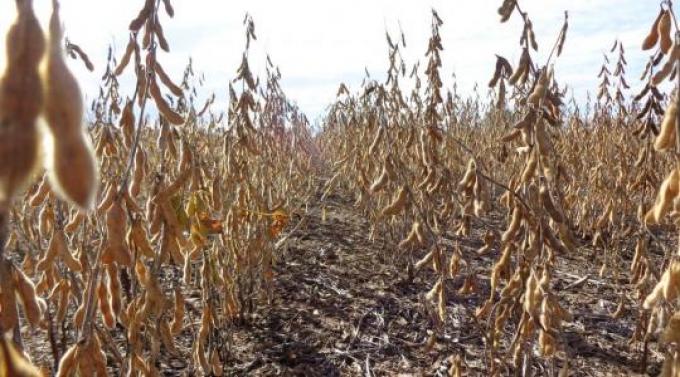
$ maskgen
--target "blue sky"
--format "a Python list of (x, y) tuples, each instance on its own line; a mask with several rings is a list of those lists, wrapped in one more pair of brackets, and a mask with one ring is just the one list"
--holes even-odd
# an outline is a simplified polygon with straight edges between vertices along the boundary
[[(352, 91), (358, 89), (366, 67), (373, 77), (382, 79), (387, 68), (386, 30), (397, 38), (401, 26), (406, 35), (407, 47), (403, 53), (408, 65), (423, 59), (430, 32), (431, 8), (435, 8), (444, 21), (441, 31), (444, 46), (442, 75), (445, 85), (451, 85), (451, 76), (455, 72), (460, 93), (470, 94), (476, 82), (480, 84), (480, 93), (486, 94), (485, 85), (493, 71), (496, 53), (505, 56), (515, 66), (520, 52), (518, 41), (522, 27), (517, 15), (502, 25), (496, 12), (501, 0), (464, 1), (460, 0), (425, 1), (379, 0), (298, 0), (278, 1), (172, 0), (177, 15), (171, 20), (164, 13), (160, 19), (171, 47), (171, 54), (162, 53), (159, 58), (168, 73), (178, 82), (189, 57), (193, 57), (195, 70), (205, 73), (206, 83), (202, 97), (207, 98), (212, 90), (217, 94), (218, 106), (224, 108), (228, 80), (234, 77), (244, 46), (243, 16), (247, 10), (255, 19), (258, 41), (253, 45), (250, 57), (253, 70), (263, 70), (266, 52), (282, 71), (284, 91), (313, 119), (322, 114), (324, 107), (332, 101), (340, 83), (345, 82)], [(640, 45), (659, 9), (658, 1), (624, 0), (519, 0), (533, 22), (539, 45), (538, 61), (544, 61), (561, 27), (564, 10), (570, 13), (570, 27), (564, 52), (556, 64), (557, 79), (570, 85), (579, 101), (584, 101), (586, 91), (594, 92), (603, 55), (617, 38), (622, 40), (628, 61), (627, 80), (634, 92), (642, 86), (639, 77), (649, 54), (640, 50)], [(71, 63), (88, 98), (98, 93), (99, 78), (103, 72), (108, 45), (113, 44), (119, 58), (127, 40), (127, 25), (143, 4), (144, 0), (62, 0), (62, 17), (68, 37), (88, 52), (96, 67), (94, 74), (84, 70), (78, 62)], [(0, 27), (7, 29), (12, 20), (15, 7), (12, 0), (0, 3)], [(50, 0), (34, 0), (40, 18), (46, 21), (50, 11)], [(127, 71), (122, 81), (124, 94), (132, 92), (131, 73)]]

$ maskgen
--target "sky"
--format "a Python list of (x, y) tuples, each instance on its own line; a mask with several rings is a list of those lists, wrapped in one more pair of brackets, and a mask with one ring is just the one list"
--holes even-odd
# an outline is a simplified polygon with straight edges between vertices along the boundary
[[(494, 71), (495, 53), (504, 56), (515, 66), (521, 51), (519, 43), (522, 26), (518, 13), (501, 25), (497, 11), (501, 0), (464, 1), (460, 0), (346, 0), (340, 1), (318, 0), (247, 0), (171, 0), (175, 10), (174, 19), (161, 12), (161, 22), (170, 45), (171, 53), (159, 52), (158, 59), (170, 76), (178, 83), (189, 58), (193, 58), (195, 70), (205, 75), (205, 86), (198, 98), (208, 98), (213, 91), (217, 96), (217, 108), (226, 108), (227, 83), (235, 76), (245, 45), (244, 15), (247, 11), (255, 20), (257, 40), (252, 46), (249, 57), (254, 71), (264, 77), (265, 54), (269, 54), (282, 73), (282, 86), (287, 95), (312, 119), (319, 119), (327, 106), (333, 101), (340, 83), (344, 83), (353, 91), (358, 91), (366, 68), (373, 78), (383, 81), (388, 67), (386, 31), (397, 41), (401, 29), (405, 34), (407, 46), (402, 52), (408, 68), (418, 60), (424, 63), (431, 22), (431, 8), (436, 10), (445, 23), (440, 29), (443, 45), (441, 74), (445, 87), (451, 87), (454, 73), (460, 95), (472, 95), (477, 82), (481, 96), (487, 94), (486, 84)], [(520, 5), (532, 20), (540, 49), (534, 59), (544, 62), (561, 28), (565, 10), (569, 11), (569, 30), (564, 50), (555, 67), (558, 81), (569, 84), (578, 102), (585, 103), (586, 93), (595, 91), (604, 53), (610, 54), (612, 72), (617, 58), (608, 52), (616, 37), (623, 42), (628, 63), (626, 79), (635, 92), (642, 87), (639, 77), (649, 54), (639, 48), (659, 10), (658, 0), (520, 0)], [(109, 45), (113, 45), (117, 58), (121, 56), (128, 39), (127, 25), (143, 5), (144, 0), (61, 0), (63, 21), (67, 37), (86, 51), (95, 65), (95, 72), (86, 71), (80, 62), (70, 61), (86, 96), (90, 100), (97, 95)], [(1, 1), (0, 6), (0, 29), (7, 30), (14, 16), (14, 1)], [(34, 0), (36, 12), (46, 28), (52, 0)], [(132, 70), (127, 70), (122, 79), (122, 94), (132, 94)], [(0, 54), (0, 67), (4, 66), (4, 54)]]

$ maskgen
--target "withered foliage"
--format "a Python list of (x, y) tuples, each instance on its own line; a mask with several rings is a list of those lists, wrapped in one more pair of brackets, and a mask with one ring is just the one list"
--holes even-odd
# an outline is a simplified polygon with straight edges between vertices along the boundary
[[(292, 232), (299, 230), (310, 207), (318, 206), (333, 192), (354, 198), (354, 210), (371, 221), (366, 237), (386, 240), (386, 253), (403, 269), (406, 283), (420, 277), (431, 284), (421, 297), (430, 326), (424, 348), (430, 351), (460, 319), (477, 328), (484, 342), (483, 368), (489, 376), (525, 373), (536, 365), (566, 377), (574, 352), (564, 330), (573, 318), (555, 281), (559, 265), (590, 249), (601, 278), (622, 291), (621, 276), (628, 276), (630, 296), (622, 293), (612, 319), (628, 310), (636, 314), (637, 326), (629, 341), (646, 349), (653, 343), (665, 356), (661, 376), (680, 376), (680, 252), (668, 251), (659, 233), (677, 230), (680, 213), (680, 116), (680, 41), (671, 1), (664, 1), (641, 48), (653, 52), (642, 75), (641, 91), (629, 95), (623, 44), (617, 40), (604, 59), (592, 113), (584, 115), (573, 100), (567, 105), (566, 86), (559, 81), (559, 58), (568, 44), (568, 13), (542, 60), (532, 20), (517, 0), (503, 0), (498, 10), (501, 23), (518, 16), (522, 21), (516, 64), (498, 54), (490, 63), (489, 97), (465, 100), (442, 83), (443, 19), (434, 9), (424, 62), (408, 65), (401, 55), (407, 38), (387, 36), (389, 69), (384, 83), (367, 76), (356, 92), (342, 82), (317, 132), (282, 90), (280, 70), (267, 58), (264, 78), (252, 71), (249, 50), (257, 40), (254, 21), (248, 13), (244, 18), (245, 50), (228, 88), (227, 112), (215, 111), (216, 94), (202, 92), (203, 81), (190, 60), (180, 79), (164, 67), (159, 50), (172, 51), (163, 28), (175, 12), (170, 0), (144, 0), (127, 27), (129, 35), (124, 51), (109, 51), (99, 94), (89, 106), (94, 121), (85, 128), (82, 94), (64, 56), (69, 56), (94, 69), (85, 51), (64, 37), (57, 0), (52, 0), (52, 15), (44, 31), (34, 14), (32, 0), (16, 0), (17, 18), (6, 33), (7, 68), (0, 78), (0, 328), (0, 376), (162, 376), (162, 355), (186, 358), (188, 375), (228, 375), (232, 329), (272, 306), (276, 264)], [(49, 345), (53, 363), (35, 368), (22, 340), (29, 332)], [(480, 298), (454, 322), (447, 303), (453, 296)], [(464, 357), (451, 354), (448, 375), (467, 375)], [(613, 268), (627, 247), (633, 255), (628, 272)], [(482, 276), (473, 259), (493, 257), (487, 276)], [(134, 78), (134, 88), (120, 88), (119, 78), (124, 75)], [(179, 336), (192, 338), (191, 349), (178, 347)], [(472, 251), (461, 248), (462, 241), (474, 239), (479, 243)], [(665, 250), (661, 266), (651, 251)], [(409, 94), (401, 90), (408, 79), (414, 84)], [(664, 94), (661, 84), (669, 83), (676, 88)], [(482, 223), (482, 235), (471, 231)], [(124, 339), (125, 348), (111, 339)]]

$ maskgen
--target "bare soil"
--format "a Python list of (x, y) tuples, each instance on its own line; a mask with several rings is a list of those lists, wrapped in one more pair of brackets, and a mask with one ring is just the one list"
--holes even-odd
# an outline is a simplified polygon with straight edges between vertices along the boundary
[[(312, 209), (306, 226), (293, 234), (287, 250), (276, 267), (274, 304), (264, 311), (245, 328), (236, 329), (231, 373), (238, 375), (356, 376), (445, 376), (453, 355), (462, 356), (467, 375), (482, 376), (488, 374), (485, 368), (486, 344), (479, 325), (471, 318), (475, 310), (489, 295), (488, 273), (499, 256), (498, 249), (484, 256), (476, 255), (485, 224), (474, 224), (473, 234), (465, 239), (451, 236), (451, 242), (458, 241), (472, 270), (476, 270), (477, 291), (464, 297), (456, 293), (464, 278), (446, 281), (448, 319), (445, 326), (436, 332), (436, 342), (428, 348), (427, 342), (434, 328), (431, 313), (423, 297), (435, 280), (431, 272), (423, 270), (410, 279), (406, 267), (407, 256), (394, 259), (398, 247), (381, 239), (369, 240), (370, 223), (346, 198), (331, 196), (324, 201), (325, 221), (320, 207)], [(645, 372), (640, 374), (643, 351), (642, 343), (628, 344), (639, 318), (636, 310), (629, 309), (635, 303), (626, 273), (634, 245), (629, 245), (608, 268), (623, 271), (621, 281), (616, 285), (598, 276), (602, 259), (585, 249), (576, 256), (560, 256), (552, 287), (562, 303), (573, 315), (573, 321), (565, 326), (564, 337), (573, 352), (570, 367), (570, 376), (641, 376), (659, 374), (662, 356), (651, 343), (647, 355)], [(547, 376), (560, 369), (562, 361), (546, 365), (535, 357), (532, 370), (534, 376)], [(618, 319), (611, 317), (623, 295), (624, 311)], [(417, 259), (426, 254), (423, 249), (412, 256)], [(514, 375), (514, 371), (508, 370), (503, 374)], [(499, 216), (496, 220), (500, 225), (503, 219)]]
[[(464, 276), (446, 281), (447, 324), (436, 330), (424, 296), (436, 279), (429, 268), (409, 275), (406, 262), (409, 258), (418, 259), (427, 251), (414, 251), (412, 256), (400, 255), (397, 246), (382, 239), (369, 239), (370, 221), (355, 208), (348, 196), (331, 195), (310, 211), (304, 225), (294, 232), (275, 265), (272, 305), (264, 305), (244, 322), (230, 326), (225, 376), (446, 376), (453, 356), (461, 355), (466, 376), (486, 376), (488, 350), (480, 324), (473, 319), (474, 310), (489, 296), (489, 271), (499, 256), (498, 249), (480, 257), (475, 251), (482, 245), (480, 238), (491, 221), (501, 229), (504, 219), (502, 215), (487, 219), (485, 224), (474, 222), (471, 236), (461, 238), (451, 234), (445, 235), (450, 243), (458, 242), (475, 276), (476, 291), (464, 296), (456, 292), (463, 284)], [(634, 244), (619, 250), (617, 258), (610, 258), (608, 269), (622, 271), (620, 281), (598, 277), (603, 257), (583, 247), (577, 255), (559, 255), (552, 288), (574, 319), (564, 327), (564, 339), (572, 349), (569, 376), (653, 376), (658, 374), (663, 356), (652, 341), (648, 348), (644, 373), (640, 373), (643, 356), (643, 344), (629, 342), (638, 321), (638, 300), (634, 299), (627, 272)], [(192, 375), (187, 369), (191, 355), (192, 330), (184, 331), (178, 342), (180, 354), (171, 356), (163, 349), (159, 367), (165, 376)], [(23, 339), (39, 365), (51, 365), (50, 344), (42, 344), (46, 336), (36, 333)], [(561, 353), (554, 363), (547, 363), (538, 357), (531, 358), (533, 376), (553, 376), (561, 368), (565, 355)], [(201, 318), (197, 291), (195, 297), (188, 293), (188, 315), (196, 324)], [(125, 349), (121, 329), (112, 331), (112, 339), (120, 351)], [(112, 374), (117, 376), (119, 365), (107, 347)], [(619, 319), (611, 317), (622, 297), (625, 309)], [(164, 271), (167, 279), (179, 278), (182, 272), (178, 268)], [(508, 343), (515, 329), (508, 325)], [(508, 369), (502, 375), (516, 375), (516, 371)], [(434, 330), (436, 342), (427, 344)], [(71, 344), (72, 339), (64, 338), (56, 341)], [(649, 250), (660, 258), (663, 251)]]

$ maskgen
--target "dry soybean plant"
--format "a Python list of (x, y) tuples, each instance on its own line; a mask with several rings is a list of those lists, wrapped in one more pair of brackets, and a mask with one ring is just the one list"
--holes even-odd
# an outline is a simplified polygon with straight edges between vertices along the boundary
[[(507, 349), (512, 355), (514, 369), (528, 367), (532, 353), (528, 350), (535, 344), (546, 359), (554, 358), (558, 350), (565, 351), (560, 338), (561, 322), (569, 319), (569, 314), (560, 306), (558, 297), (549, 289), (555, 254), (567, 254), (574, 251), (575, 243), (571, 222), (564, 208), (565, 194), (561, 189), (568, 179), (553, 140), (559, 117), (562, 94), (553, 77), (552, 58), (558, 58), (564, 45), (567, 29), (566, 17), (548, 62), (540, 69), (534, 64), (531, 51), (538, 48), (531, 20), (515, 1), (509, 1), (499, 11), (505, 20), (516, 10), (524, 21), (521, 39), (521, 58), (515, 70), (505, 57), (497, 56), (495, 71), (489, 85), (499, 90), (493, 107), (500, 122), (510, 121), (502, 113), (509, 99), (514, 100), (519, 115), (515, 124), (504, 134), (502, 128), (481, 130), (458, 126), (451, 92), (444, 99), (440, 75), (442, 42), (438, 30), (444, 23), (436, 12), (432, 12), (432, 34), (427, 49), (426, 84), (421, 98), (417, 64), (412, 71), (416, 89), (407, 103), (399, 89), (398, 78), (406, 73), (398, 51), (405, 45), (394, 44), (388, 35), (390, 67), (386, 84), (367, 82), (363, 93), (354, 99), (342, 85), (338, 103), (332, 107), (326, 126), (327, 147), (337, 157), (335, 177), (346, 176), (345, 186), (358, 194), (357, 205), (373, 216), (372, 234), (391, 234), (399, 240), (395, 257), (406, 260), (406, 268), (411, 279), (420, 271), (431, 268), (436, 276), (431, 290), (423, 296), (426, 307), (431, 308), (433, 330), (428, 344), (433, 344), (447, 325), (446, 301), (451, 285), (446, 282), (456, 278), (463, 281), (456, 294), (469, 295), (478, 289), (478, 272), (471, 268), (458, 243), (471, 235), (472, 222), (488, 224), (485, 218), (499, 206), (507, 209), (509, 216), (506, 231), (490, 226), (481, 236), (482, 245), (475, 253), (482, 256), (498, 248), (503, 251), (492, 272), (490, 295), (475, 312), (470, 310), (468, 319), (483, 329), (488, 345), (488, 368), (491, 375), (502, 375), (507, 368), (498, 356)], [(512, 342), (504, 343), (503, 335), (510, 324), (516, 329)], [(492, 152), (490, 145), (501, 150), (492, 159), (487, 158)], [(508, 150), (514, 143), (516, 152), (511, 157)], [(502, 168), (502, 176), (492, 177)]]
[[(429, 348), (444, 337), (450, 324), (447, 310), (451, 296), (485, 297), (475, 311), (467, 311), (467, 320), (484, 334), (486, 355), (485, 368), (491, 376), (528, 372), (538, 364), (566, 376), (574, 353), (562, 333), (563, 325), (573, 319), (552, 284), (558, 259), (593, 249), (601, 278), (618, 278), (624, 274), (617, 262), (632, 235), (636, 240), (629, 277), (639, 298), (643, 299), (652, 291), (660, 297), (661, 286), (671, 280), (672, 272), (659, 276), (647, 251), (651, 246), (665, 248), (652, 225), (673, 209), (678, 174), (674, 170), (663, 183), (656, 173), (672, 163), (656, 152), (666, 149), (675, 150), (676, 96), (663, 111), (665, 97), (657, 87), (666, 79), (676, 80), (677, 51), (672, 41), (675, 24), (670, 2), (664, 2), (658, 19), (644, 45), (647, 50), (661, 44), (644, 73), (649, 82), (635, 98), (627, 101), (625, 93), (630, 87), (625, 78), (627, 62), (622, 42), (616, 41), (609, 52), (618, 54), (613, 73), (605, 64), (600, 71), (599, 108), (593, 116), (583, 119), (577, 109), (566, 109), (564, 87), (559, 84), (554, 72), (567, 38), (568, 14), (542, 66), (534, 56), (539, 47), (531, 18), (516, 0), (505, 0), (498, 10), (502, 23), (517, 15), (522, 21), (519, 61), (514, 69), (510, 61), (498, 54), (489, 87), (496, 91), (482, 119), (469, 116), (473, 106), (458, 100), (450, 90), (445, 96), (440, 76), (442, 43), (438, 29), (444, 24), (437, 13), (433, 11), (432, 34), (426, 52), (425, 83), (421, 82), (419, 64), (414, 64), (410, 74), (415, 90), (405, 97), (398, 84), (408, 73), (400, 52), (406, 43), (394, 43), (388, 34), (389, 68), (385, 84), (365, 78), (361, 91), (353, 96), (345, 84), (340, 87), (336, 103), (331, 106), (320, 143), (336, 163), (331, 184), (356, 196), (355, 206), (373, 219), (370, 235), (394, 240), (393, 258), (401, 262), (410, 281), (427, 268), (431, 289), (423, 294), (423, 304), (431, 312)], [(618, 319), (629, 305), (639, 310), (638, 328), (630, 343), (644, 342), (645, 354), (652, 329), (669, 316), (667, 307), (658, 310), (651, 300), (636, 303), (620, 287), (618, 307), (610, 315)], [(489, 254), (498, 256), (486, 277), (472, 260)], [(661, 183), (661, 192), (652, 210), (648, 202), (651, 193)], [(497, 213), (506, 213), (506, 227), (492, 221)], [(451, 373), (461, 373), (464, 364), (457, 358)], [(479, 247), (469, 250), (469, 239), (477, 237)], [(664, 281), (653, 291), (653, 279)], [(648, 310), (653, 312), (651, 325)]]
[[(0, 85), (0, 111), (2, 118), (0, 213), (2, 254), (0, 264), (0, 328), (14, 337), (2, 340), (0, 375), (25, 376), (161, 375), (158, 359), (163, 355), (185, 356), (188, 374), (222, 376), (230, 350), (229, 325), (247, 321), (258, 306), (271, 300), (277, 250), (289, 220), (304, 213), (304, 205), (315, 191), (312, 160), (314, 149), (310, 124), (280, 88), (280, 71), (268, 60), (265, 86), (249, 71), (247, 50), (256, 37), (252, 18), (246, 17), (246, 52), (234, 83), (242, 83), (238, 91), (230, 87), (229, 114), (213, 112), (214, 93), (198, 105), (196, 74), (190, 61), (179, 85), (163, 67), (161, 51), (171, 51), (164, 33), (164, 22), (175, 14), (170, 0), (147, 0), (129, 25), (129, 40), (119, 61), (110, 48), (100, 95), (92, 102), (93, 126), (84, 128), (84, 106), (77, 82), (69, 69), (64, 56), (76, 57), (93, 69), (84, 50), (64, 38), (57, 0), (45, 33), (34, 14), (32, 0), (16, 0), (17, 18), (9, 31), (6, 44), (7, 66)], [(125, 98), (117, 79), (126, 73), (136, 76), (134, 92)], [(28, 359), (32, 346), (50, 348), (51, 356), (32, 365)], [(187, 337), (193, 345), (189, 351), (179, 348), (178, 340)], [(189, 295), (201, 297), (197, 303), (187, 304)], [(187, 305), (201, 313), (196, 322)], [(31, 336), (25, 342), (26, 325), (30, 325)], [(122, 336), (122, 345), (113, 339)]]
[[(521, 23), (517, 63), (497, 54), (490, 64), (489, 96), (462, 99), (456, 85), (446, 88), (442, 58), (444, 18), (433, 9), (424, 60), (410, 65), (404, 58), (407, 36), (386, 34), (388, 67), (384, 83), (367, 75), (356, 93), (343, 83), (315, 133), (304, 113), (283, 93), (280, 70), (267, 55), (263, 78), (253, 72), (251, 49), (258, 41), (253, 17), (244, 16), (244, 51), (227, 88), (227, 110), (218, 112), (215, 93), (204, 93), (204, 79), (190, 59), (183, 72), (171, 72), (164, 64), (172, 46), (164, 31), (175, 12), (170, 0), (144, 0), (128, 26), (124, 51), (109, 50), (98, 96), (86, 108), (67, 56), (95, 70), (86, 52), (64, 35), (58, 2), (53, 0), (51, 19), (43, 27), (34, 14), (32, 0), (15, 0), (17, 15), (5, 38), (7, 66), (0, 80), (0, 326), (0, 376), (161, 376), (169, 361), (181, 360), (185, 375), (230, 375), (236, 331), (261, 318), (265, 309), (275, 308), (276, 267), (293, 234), (317, 206), (326, 214), (325, 202), (333, 193), (353, 199), (351, 209), (369, 221), (364, 237), (387, 248), (382, 259), (402, 269), (395, 285), (424, 287), (417, 298), (428, 325), (418, 346), (430, 353), (460, 328), (473, 329), (483, 343), (481, 366), (472, 367), (461, 350), (448, 354), (447, 375), (472, 375), (481, 368), (488, 375), (571, 375), (577, 354), (566, 330), (577, 316), (566, 296), (589, 276), (564, 288), (564, 271), (578, 255), (597, 266), (595, 275), (612, 289), (616, 302), (606, 316), (616, 320), (628, 315), (636, 323), (629, 340), (631, 347), (641, 347), (639, 368), (646, 368), (651, 349), (663, 355), (662, 376), (680, 376), (680, 314), (677, 303), (680, 262), (665, 236), (676, 232), (680, 208), (680, 117), (680, 32), (671, 1), (664, 0), (641, 49), (652, 52), (641, 78), (642, 89), (631, 96), (623, 43), (616, 39), (599, 72), (595, 110), (585, 117), (574, 99), (570, 106), (557, 69), (563, 49), (568, 48), (569, 14), (565, 13), (554, 40), (537, 34), (528, 12), (517, 0), (503, 0), (497, 10), (502, 23), (516, 17)], [(134, 88), (121, 87), (123, 76), (131, 76)], [(464, 302), (462, 312), (451, 310), (455, 300)]]

